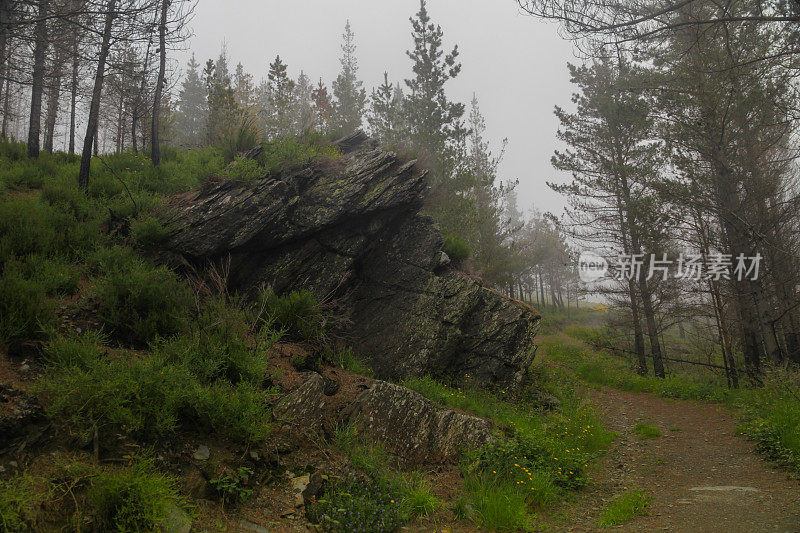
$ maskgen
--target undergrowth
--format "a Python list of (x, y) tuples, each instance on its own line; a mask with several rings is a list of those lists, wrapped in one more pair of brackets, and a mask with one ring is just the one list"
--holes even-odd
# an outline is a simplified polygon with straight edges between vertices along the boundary
[(364, 475), (351, 474), (339, 479), (333, 480), (321, 497), (309, 507), (309, 516), (325, 530), (340, 532), (359, 531), (392, 532), (416, 516), (427, 516), (436, 511), (441, 504), (427, 479), (418, 471), (402, 472), (392, 467), (389, 456), (380, 443), (370, 442), (359, 433), (354, 424), (340, 426), (334, 435), (333, 444), (348, 456), (351, 466)]
[(502, 399), (502, 393), (496, 394), (471, 388), (452, 388), (430, 378), (415, 378), (404, 381), (404, 385), (443, 405), (458, 408), (492, 420), (498, 426), (499, 432), (491, 444), (476, 450), (464, 451), (461, 467), (467, 493), (459, 508), (471, 507), (479, 524), (490, 529), (529, 530), (533, 524), (532, 511), (545, 509), (571, 491), (586, 486), (587, 469), (594, 459), (605, 450), (613, 438), (613, 434), (603, 429), (595, 413), (574, 394), (569, 376), (543, 368), (536, 368), (537, 386), (557, 395), (562, 404), (558, 412), (534, 410), (526, 403), (524, 393), (519, 400)]

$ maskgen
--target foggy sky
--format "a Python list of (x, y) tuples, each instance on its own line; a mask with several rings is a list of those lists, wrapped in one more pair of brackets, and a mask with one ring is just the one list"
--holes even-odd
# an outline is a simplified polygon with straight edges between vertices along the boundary
[[(570, 108), (569, 99), (572, 92), (566, 65), (568, 61), (575, 62), (570, 43), (557, 36), (557, 26), (521, 14), (514, 0), (429, 0), (428, 9), (432, 20), (443, 27), (446, 50), (458, 43), (463, 67), (460, 76), (449, 83), (449, 97), (468, 104), (475, 91), (487, 124), (487, 136), (496, 152), (504, 137), (510, 140), (500, 172), (500, 179), (519, 179), (519, 208), (526, 210), (531, 207), (560, 214), (565, 200), (550, 190), (544, 181), (563, 181), (569, 177), (551, 168), (550, 157), (559, 144), (555, 136), (557, 121), (553, 114), (554, 104)], [(240, 61), (257, 82), (266, 77), (269, 64), (278, 53), (295, 79), (302, 69), (315, 82), (321, 77), (328, 87), (338, 73), (341, 38), (346, 20), (350, 20), (358, 48), (359, 74), (368, 92), (382, 82), (383, 72), (388, 71), (390, 80), (401, 81), (411, 75), (411, 62), (404, 52), (412, 46), (410, 18), (418, 11), (420, 0), (199, 0), (192, 25), (194, 36), (189, 43), (190, 51), (178, 53), (181, 69), (193, 51), (199, 63), (218, 56), (222, 43), (226, 44), (232, 67)]]

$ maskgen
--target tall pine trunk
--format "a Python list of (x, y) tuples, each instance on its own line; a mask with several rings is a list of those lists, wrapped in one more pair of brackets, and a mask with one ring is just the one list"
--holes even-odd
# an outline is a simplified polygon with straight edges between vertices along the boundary
[(45, 125), (45, 129), (44, 150), (50, 153), (53, 153), (55, 131), (57, 119), (59, 99), (61, 90), (61, 85), (64, 59), (63, 55), (60, 51), (55, 55), (50, 87), (48, 90), (48, 98)]
[(159, 166), (160, 160), (159, 117), (160, 119), (161, 100), (165, 78), (166, 54), (166, 28), (168, 11), (170, 0), (162, 0), (161, 13), (161, 17), (159, 27), (159, 42), (160, 50), (159, 71), (155, 91), (152, 120), (151, 147), (151, 158), (154, 166)]
[(78, 178), (79, 187), (85, 188), (89, 185), (90, 168), (92, 153), (92, 143), (96, 140), (102, 90), (105, 74), (105, 66), (109, 50), (117, 0), (109, 0), (106, 9), (104, 29), (95, 80), (87, 125), (87, 131), (84, 141)]
[(75, 150), (76, 121), (77, 96), (79, 81), (79, 71), (80, 61), (78, 53), (78, 48), (79, 40), (76, 32), (73, 36), (72, 49), (73, 58), (72, 65), (71, 93), (70, 96), (70, 115), (69, 138), (69, 153), (74, 154)]
[(8, 71), (8, 61), (6, 57), (8, 41), (8, 31), (10, 20), (10, 0), (0, 0), (0, 98), (5, 87), (7, 91), (7, 84), (4, 83), (6, 75)]
[(40, 145), (42, 98), (44, 86), (46, 51), (48, 46), (46, 18), (48, 7), (48, 0), (39, 0), (37, 14), (38, 18), (34, 30), (34, 42), (30, 113), (27, 150), (29, 157), (35, 158), (39, 157)]

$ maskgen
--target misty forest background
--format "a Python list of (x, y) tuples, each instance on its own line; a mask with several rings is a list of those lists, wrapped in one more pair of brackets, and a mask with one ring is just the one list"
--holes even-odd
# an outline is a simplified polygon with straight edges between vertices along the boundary
[[(249, 73), (222, 48), (217, 58), (193, 58), (187, 65), (177, 66), (168, 54), (186, 46), (194, 3), (186, 0), (3, 0), (0, 4), (0, 99), (2, 138), (19, 144), (32, 160), (57, 150), (82, 156), (75, 187), (91, 188), (93, 168), (101, 168), (110, 153), (141, 153), (158, 169), (189, 152), (216, 162), (222, 177), (251, 178), (263, 174), (264, 162), (250, 156), (257, 147), (295, 159), (313, 155), (328, 141), (363, 128), (383, 145), (421, 161), (431, 172), (431, 193), (425, 209), (443, 229), (446, 252), (459, 267), (507, 294), (548, 310), (552, 321), (579, 311), (589, 292), (609, 307), (607, 328), (592, 342), (617, 349), (642, 374), (665, 375), (687, 362), (722, 377), (730, 388), (738, 386), (742, 373), (752, 385), (762, 383), (766, 371), (800, 363), (800, 324), (797, 175), (797, 4), (740, 0), (723, 5), (699, 0), (640, 20), (633, 16), (619, 28), (609, 22), (616, 6), (602, 2), (518, 2), (531, 15), (556, 20), (575, 42), (584, 63), (569, 67), (576, 94), (556, 110), (564, 150), (553, 154), (552, 166), (573, 175), (571, 183), (550, 185), (570, 203), (565, 213), (543, 213), (516, 201), (517, 177), (498, 175), (505, 146), (490, 148), (477, 95), (469, 103), (450, 100), (447, 83), (460, 74), (460, 52), (429, 15), (424, 1), (411, 19), (407, 54), (414, 76), (399, 81), (386, 74), (380, 87), (365, 88), (359, 77), (357, 28), (345, 25), (341, 45), (341, 71), (336, 80), (323, 80), (304, 70), (295, 80), (279, 55), (260, 72)], [(608, 255), (697, 253), (707, 258), (717, 254), (763, 256), (759, 280), (740, 282), (706, 275), (699, 281), (642, 277), (588, 287), (579, 281), (574, 263), (584, 248), (604, 249)], [(3, 185), (10, 190), (25, 176), (11, 173)]]

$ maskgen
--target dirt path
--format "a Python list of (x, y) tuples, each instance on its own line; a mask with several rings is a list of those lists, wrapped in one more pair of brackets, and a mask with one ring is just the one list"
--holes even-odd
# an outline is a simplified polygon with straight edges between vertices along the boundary
[[(596, 531), (598, 517), (609, 499), (631, 488), (641, 488), (653, 496), (650, 516), (640, 517), (614, 530), (621, 531), (731, 532), (800, 532), (800, 484), (755, 454), (751, 443), (735, 432), (736, 419), (721, 406), (685, 401), (669, 401), (653, 395), (602, 389), (585, 392), (603, 417), (608, 427), (620, 434), (593, 475), (593, 485), (557, 513), (557, 523), (547, 528), (565, 531)], [(663, 435), (656, 439), (641, 440), (632, 430), (640, 421), (659, 428)]]

